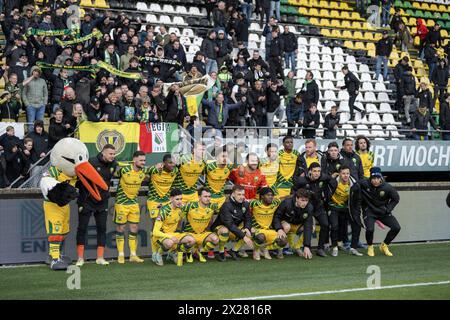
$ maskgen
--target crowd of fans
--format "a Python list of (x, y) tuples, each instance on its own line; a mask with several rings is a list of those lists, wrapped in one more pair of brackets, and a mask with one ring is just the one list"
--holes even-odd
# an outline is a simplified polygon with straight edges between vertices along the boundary
[[(45, 155), (59, 139), (72, 135), (81, 121), (106, 122), (175, 122), (194, 130), (202, 120), (205, 125), (220, 129), (226, 126), (274, 126), (276, 114), (279, 126), (287, 119), (287, 125), (298, 129), (289, 129), (287, 133), (314, 139), (321, 120), (316, 106), (319, 100), (319, 89), (312, 72), (308, 71), (302, 87), (297, 91), (295, 75), (297, 50), (297, 38), (286, 25), (283, 31), (277, 25), (280, 16), (279, 1), (217, 1), (207, 0), (206, 7), (214, 28), (209, 30), (191, 64), (187, 62), (187, 52), (175, 33), (169, 33), (166, 26), (143, 25), (139, 18), (134, 22), (124, 13), (114, 20), (111, 11), (86, 11), (79, 24), (74, 27), (65, 8), (69, 5), (69, 1), (46, 1), (39, 11), (32, 5), (33, 1), (5, 1), (0, 23), (7, 42), (3, 52), (7, 63), (0, 68), (0, 76), (5, 77), (5, 90), (0, 97), (0, 121), (15, 122), (25, 113), (29, 131), (23, 141), (14, 136), (14, 128), (9, 127), (0, 138), (1, 166), (0, 187), (7, 186), (17, 178), (29, 175), (27, 168)], [(418, 20), (418, 35), (421, 40), (420, 50), (430, 69), (429, 78), (434, 85), (434, 92), (430, 91), (428, 82), (423, 82), (417, 87), (408, 58), (404, 57), (394, 69), (397, 92), (396, 109), (404, 112), (406, 124), (411, 127), (415, 139), (426, 139), (428, 135), (428, 123), (439, 130), (431, 114), (434, 110), (436, 99), (440, 100), (440, 129), (450, 130), (449, 96), (446, 92), (448, 77), (448, 60), (435, 51), (443, 45), (438, 24), (430, 31)], [(376, 46), (377, 61), (375, 74), (378, 78), (384, 63), (383, 77), (388, 80), (388, 59), (394, 43), (405, 52), (411, 44), (405, 24), (397, 11), (389, 23), (396, 36), (392, 40), (387, 31)], [(164, 83), (198, 79), (207, 74), (215, 81), (213, 86), (205, 95), (199, 110), (199, 117), (189, 116), (184, 98), (178, 85), (172, 85), (166, 95), (163, 89)], [(253, 9), (264, 28), (265, 50), (253, 50), (251, 56), (247, 49), (250, 19)], [(354, 110), (365, 113), (354, 105), (362, 82), (344, 65), (345, 85), (339, 89), (348, 90), (350, 113), (353, 120)], [(324, 138), (335, 139), (340, 120), (338, 107), (333, 106), (324, 119)], [(84, 41), (66, 45), (64, 41), (74, 40), (74, 35), (40, 36), (46, 31), (75, 29), (78, 37), (89, 37)], [(95, 68), (100, 60), (122, 72), (140, 74), (138, 78), (122, 77), (103, 68)], [(50, 117), (48, 131), (44, 130), (46, 115)], [(101, 36), (88, 38), (100, 30)], [(285, 77), (284, 68), (290, 70)], [(450, 139), (448, 132), (443, 138)], [(449, 54), (448, 44), (444, 49)]]

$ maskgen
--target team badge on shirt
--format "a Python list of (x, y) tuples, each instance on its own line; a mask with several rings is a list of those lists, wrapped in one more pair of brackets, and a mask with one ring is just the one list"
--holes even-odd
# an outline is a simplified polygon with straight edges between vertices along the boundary
[(380, 191), (380, 197), (384, 197), (385, 193), (384, 191)]

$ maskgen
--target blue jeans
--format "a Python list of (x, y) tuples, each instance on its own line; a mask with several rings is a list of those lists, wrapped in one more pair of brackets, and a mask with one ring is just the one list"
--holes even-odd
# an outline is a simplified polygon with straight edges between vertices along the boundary
[[(270, 15), (273, 15), (275, 16), (275, 17), (278, 21), (282, 20), (280, 18), (280, 1), (271, 1), (270, 4)], [(275, 15), (274, 15), (274, 11), (275, 11)]]
[(381, 23), (383, 25), (389, 25), (390, 11), (391, 4), (388, 2), (387, 4), (382, 6)]
[(296, 70), (296, 54), (294, 50), (293, 52), (287, 53), (284, 54), (285, 63), (285, 67), (288, 69), (289, 69), (289, 65), (290, 63), (291, 67), (290, 69), (294, 71)]
[(431, 79), (433, 72), (437, 65), (436, 63), (430, 63), (429, 65), (428, 63), (429, 69), (429, 79)]
[(252, 12), (253, 8), (253, 4), (251, 3), (245, 3), (245, 2), (241, 4), (242, 13), (246, 15), (246, 19), (250, 24)]
[(377, 56), (376, 65), (376, 80), (377, 78), (377, 81), (381, 71), (381, 65), (383, 62), (383, 80), (386, 81), (388, 76), (388, 58), (384, 56)]
[(443, 133), (442, 139), (448, 141), (450, 141), (450, 133)]
[(218, 70), (218, 68), (217, 61), (209, 58), (208, 59), (205, 64), (206, 74), (209, 74), (211, 72), (217, 72)]
[(429, 140), (429, 139), (428, 135), (423, 136), (418, 134), (414, 134), (414, 136), (413, 134), (414, 140), (421, 140), (425, 141)]
[(35, 120), (44, 120), (45, 106), (41, 106), (37, 108), (36, 108), (32, 106), (28, 106), (26, 107), (27, 117), (27, 122), (32, 123), (28, 127), (29, 132), (32, 132), (34, 130), (34, 126), (33, 124)]

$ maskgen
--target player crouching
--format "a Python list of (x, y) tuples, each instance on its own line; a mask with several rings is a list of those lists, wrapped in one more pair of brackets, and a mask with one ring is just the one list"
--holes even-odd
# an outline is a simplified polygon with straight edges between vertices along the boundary
[[(217, 204), (211, 204), (211, 193), (208, 188), (203, 187), (198, 190), (198, 202), (190, 202), (181, 208), (186, 218), (186, 223), (183, 230), (186, 233), (188, 233), (194, 237), (198, 256), (200, 262), (205, 263), (206, 260), (203, 254), (213, 250), (219, 242), (218, 236), (214, 233), (207, 231), (207, 229), (211, 221), (214, 214), (218, 212), (218, 208)], [(187, 262), (192, 264), (193, 260), (192, 251), (187, 254)]]
[(182, 202), (182, 191), (176, 187), (170, 193), (170, 203), (161, 207), (155, 221), (152, 236), (152, 247), (159, 247), (158, 251), (152, 253), (152, 259), (157, 265), (161, 266), (163, 265), (162, 254), (165, 252), (171, 254), (175, 263), (179, 266), (183, 266), (183, 253), (190, 253), (195, 243), (195, 239), (190, 234), (182, 232), (177, 232), (178, 226), (183, 217), (183, 214), (181, 210)]

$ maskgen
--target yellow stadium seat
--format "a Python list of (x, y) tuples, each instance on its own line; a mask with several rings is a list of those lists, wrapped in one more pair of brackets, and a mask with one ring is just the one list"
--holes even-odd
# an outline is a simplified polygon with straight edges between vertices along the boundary
[(410, 30), (411, 34), (414, 35), (417, 33), (417, 27), (412, 27)]
[(329, 8), (334, 9), (339, 9), (339, 5), (338, 2), (332, 1), (331, 0)]
[(430, 19), (426, 20), (426, 23), (427, 27), (433, 27), (435, 24), (434, 20)]
[(80, 2), (80, 6), (93, 7), (93, 5), (91, 1), (92, 0), (81, 0)]
[(320, 7), (319, 1), (317, 0), (310, 0), (310, 6), (313, 7)]
[(347, 20), (343, 20), (341, 24), (342, 29), (343, 28), (346, 28), (351, 29), (352, 27), (350, 23), (351, 22)]
[(320, 17), (319, 11), (315, 8), (311, 8), (309, 11), (309, 15), (312, 16)]
[(382, 34), (380, 33), (376, 33), (373, 35), (373, 39), (376, 41), (380, 40), (382, 38)]
[(423, 10), (427, 10), (427, 12), (430, 8), (428, 4), (429, 3), (423, 2), (421, 5), (421, 9)]
[(340, 15), (342, 19), (351, 20), (351, 18), (348, 12), (346, 11), (342, 11)]
[(439, 11), (437, 4), (430, 4), (429, 10), (430, 9), (432, 11)]
[(354, 21), (350, 24), (352, 24), (352, 28), (355, 29), (361, 29), (361, 25), (360, 22), (356, 22)]
[(364, 43), (359, 41), (356, 41), (354, 47), (355, 50), (366, 50)]
[(352, 32), (347, 30), (344, 30), (342, 33), (342, 37), (346, 39), (352, 39), (355, 37), (352, 34)]
[(415, 27), (416, 23), (416, 18), (410, 17), (408, 20), (408, 25), (414, 25)]
[(341, 38), (343, 37), (340, 31), (341, 30), (333, 29), (331, 34), (333, 38)]
[(360, 31), (357, 31), (353, 33), (353, 38), (359, 40), (363, 40), (364, 38), (364, 37)]
[(370, 51), (369, 49), (367, 54), (371, 57), (376, 57), (376, 50), (375, 49), (371, 49)]
[(317, 18), (309, 18), (309, 22), (313, 25), (319, 25), (319, 19)]
[(368, 44), (367, 42), (366, 49), (369, 50), (375, 50), (376, 48), (374, 43), (370, 42)]
[(374, 36), (372, 32), (365, 32), (364, 35), (363, 39), (365, 40), (372, 41), (374, 40)]
[(448, 31), (444, 29), (441, 29), (441, 36), (444, 38), (448, 37)]
[(418, 37), (414, 37), (414, 46), (419, 46), (420, 44), (420, 38)]
[(339, 11), (335, 10), (331, 10), (330, 12), (330, 16), (333, 18), (339, 18), (340, 16), (340, 15)]
[(393, 59), (398, 60), (399, 58), (397, 51), (392, 50), (390, 57), (390, 59)]
[(101, 8), (109, 8), (109, 6), (106, 2), (105, 0), (96, 0), (95, 5), (96, 3), (96, 7)]
[(319, 7), (322, 8), (329, 8), (329, 5), (327, 1), (323, 0), (321, 0), (319, 3)]
[(421, 9), (420, 3), (416, 2), (413, 2), (412, 5), (412, 7), (417, 9)]
[(349, 8), (348, 4), (342, 1), (341, 0), (340, 5), (341, 10), (348, 10)]
[(332, 37), (330, 30), (331, 29), (322, 28), (321, 30), (321, 34), (325, 37)]
[[(340, 20), (334, 19), (332, 19), (330, 25), (332, 26), (330, 27), (335, 27), (340, 28), (340, 27), (344, 28), (343, 23), (342, 26)], [(344, 20), (343, 22), (345, 22)]]
[(354, 48), (353, 43), (352, 41), (346, 40), (348, 41), (344, 41), (344, 46), (348, 48), (352, 49)]
[(304, 7), (300, 7), (299, 10), (300, 15), (304, 16), (308, 16), (309, 14), (308, 9)]
[(320, 19), (320, 21), (319, 25), (321, 26), (330, 27), (330, 20), (325, 18), (321, 18), (323, 19)]
[(417, 77), (427, 77), (428, 74), (426, 70), (422, 68), (418, 68), (420, 69), (417, 69), (416, 74)]
[(439, 5), (439, 7), (438, 11), (442, 13), (442, 12), (446, 12), (447, 11), (447, 7), (444, 5)]
[(328, 10), (326, 9), (321, 9), (319, 13), (319, 16), (323, 18), (324, 17), (329, 17), (330, 15)]

